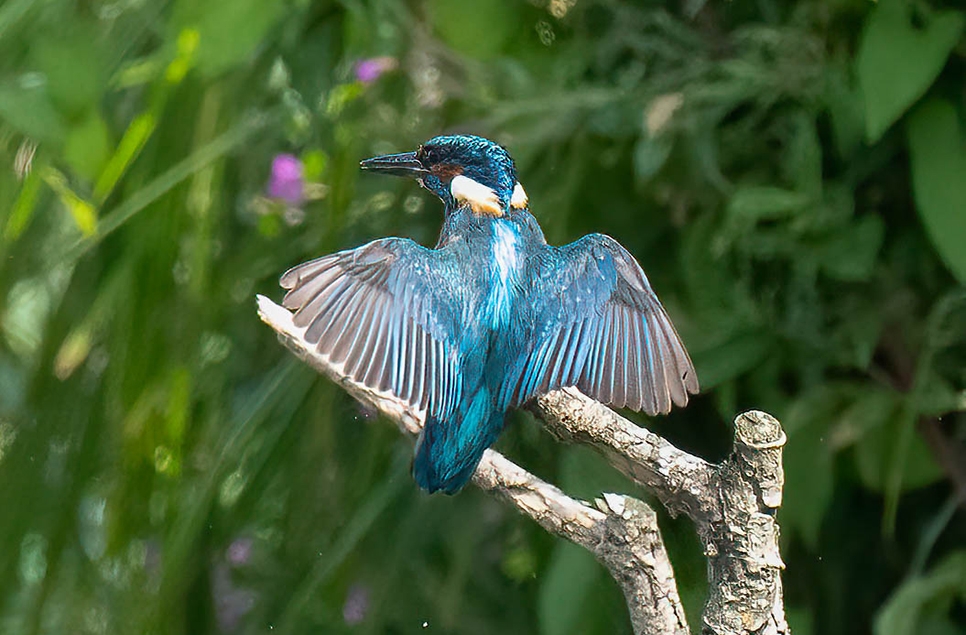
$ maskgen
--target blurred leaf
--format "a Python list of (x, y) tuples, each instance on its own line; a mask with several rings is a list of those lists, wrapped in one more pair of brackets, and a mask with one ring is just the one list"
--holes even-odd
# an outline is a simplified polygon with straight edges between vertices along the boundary
[(352, 82), (339, 84), (333, 87), (329, 93), (326, 100), (325, 113), (328, 117), (336, 117), (340, 115), (346, 106), (363, 95), (366, 86), (361, 82)]
[(739, 333), (724, 343), (711, 349), (695, 352), (694, 361), (703, 390), (709, 390), (721, 383), (734, 378), (757, 366), (771, 350), (773, 340), (766, 331), (759, 330)]
[(804, 607), (788, 606), (786, 609), (786, 618), (791, 632), (797, 635), (813, 635), (815, 632), (815, 619), (813, 613), (810, 609)]
[(793, 215), (803, 210), (810, 202), (809, 197), (805, 194), (771, 186), (740, 186), (731, 197), (728, 204), (727, 211), (732, 221), (737, 221), (741, 223), (780, 219)]
[(805, 543), (814, 551), (819, 545), (819, 532), (834, 491), (834, 475), (833, 454), (841, 442), (838, 438), (841, 433), (830, 427), (836, 415), (862, 389), (854, 384), (821, 384), (802, 394), (782, 420), (789, 438), (784, 452), (785, 484), (781, 517), (783, 524), (800, 535)]
[(23, 134), (37, 142), (59, 145), (63, 138), (66, 128), (63, 118), (52, 105), (45, 86), (36, 76), (26, 76), (15, 82), (9, 81), (0, 83), (0, 117)]
[(85, 236), (91, 236), (96, 232), (97, 226), (97, 215), (94, 207), (86, 201), (75, 195), (69, 193), (61, 197), (62, 201), (68, 209), (81, 232)]
[(167, 399), (164, 431), (166, 440), (173, 448), (179, 448), (183, 444), (185, 431), (189, 418), (191, 403), (192, 374), (188, 368), (182, 366), (173, 370), (171, 376)]
[(931, 484), (943, 478), (943, 474), (928, 447), (918, 434), (909, 434), (907, 447), (897, 447), (898, 440), (905, 437), (899, 433), (901, 426), (908, 423), (903, 420), (905, 415), (900, 408), (887, 420), (867, 431), (855, 446), (857, 465), (860, 477), (865, 486), (877, 492), (884, 492), (892, 481), (891, 472), (896, 451), (904, 453), (905, 461), (901, 464), (902, 474), (900, 492), (906, 492)]
[(963, 33), (964, 15), (957, 11), (938, 11), (931, 15), (918, 15), (921, 26), (913, 23), (913, 4), (904, 0), (881, 0), (866, 20), (856, 60), (856, 70), (865, 101), (866, 123), (866, 140), (875, 143), (884, 133), (918, 98), (922, 96), (940, 73), (950, 53)]
[(884, 476), (885, 506), (883, 517), (883, 531), (890, 536), (894, 534), (901, 494), (910, 482), (925, 485), (941, 478), (942, 474), (926, 444), (917, 432), (917, 426), (920, 422), (919, 410), (927, 397), (926, 385), (930, 382), (933, 374), (933, 365), (938, 351), (950, 344), (949, 336), (958, 340), (963, 330), (954, 326), (951, 333), (948, 326), (951, 317), (956, 325), (955, 317), (966, 303), (966, 290), (958, 289), (946, 293), (935, 303), (926, 319), (925, 330), (920, 352), (916, 361), (912, 388), (897, 422), (887, 472)]
[(42, 275), (20, 278), (9, 290), (6, 294), (2, 320), (0, 320), (0, 331), (4, 336), (4, 342), (14, 354), (25, 360), (31, 360), (38, 352), (44, 338), (46, 322), (51, 310), (61, 299), (66, 287), (63, 272), (55, 272), (54, 275)]
[(0, 422), (0, 464), (6, 456), (7, 451), (17, 438), (18, 430), (5, 419), (14, 415), (23, 405), (24, 390), (26, 379), (26, 373), (16, 366), (8, 355), (2, 355), (0, 359), (0, 417), (5, 420)]
[(501, 561), (501, 569), (507, 577), (517, 582), (522, 582), (536, 578), (538, 560), (534, 551), (526, 546), (518, 546), (505, 552)]
[(838, 409), (841, 414), (831, 413), (832, 426), (829, 432), (829, 442), (833, 451), (838, 451), (849, 446), (862, 443), (866, 435), (892, 421), (901, 404), (902, 396), (894, 391), (871, 387), (855, 390), (856, 395), (850, 395), (844, 399), (852, 403), (842, 403)]
[(939, 417), (945, 414), (966, 410), (966, 390), (954, 387), (951, 383), (936, 375), (936, 373), (932, 373), (930, 379), (926, 381), (917, 395), (915, 409), (920, 416)]
[(541, 635), (567, 635), (574, 633), (586, 606), (587, 596), (600, 582), (601, 568), (591, 553), (579, 546), (568, 542), (558, 542), (553, 551), (548, 568), (541, 578), (537, 609)]
[(826, 422), (818, 412), (803, 412), (799, 414), (791, 414), (785, 419), (794, 420), (798, 417), (806, 417), (806, 421), (795, 423), (800, 427), (789, 439), (784, 451), (785, 484), (782, 509), (779, 516), (784, 527), (798, 534), (813, 552), (819, 545), (819, 531), (834, 490), (832, 456), (825, 435)]
[(71, 23), (55, 29), (46, 33), (31, 45), (31, 53), (37, 68), (45, 77), (48, 93), (56, 106), (67, 116), (77, 116), (97, 107), (107, 82), (106, 68), (100, 48), (101, 39), (94, 25), (76, 15)]
[[(712, 394), (716, 410), (723, 421), (728, 421), (738, 409), (738, 383), (737, 379), (732, 379), (724, 382), (717, 383)], [(707, 388), (704, 376), (699, 376), (703, 387)]]
[(966, 236), (966, 182), (966, 138), (960, 128), (958, 115), (953, 105), (941, 99), (931, 99), (918, 108), (909, 118), (907, 129), (914, 194), (919, 215), (937, 252), (961, 284), (966, 284), (966, 251), (963, 247)]
[(963, 631), (960, 625), (953, 622), (948, 616), (939, 616), (925, 615), (921, 617), (916, 635), (962, 635)]
[(306, 181), (312, 182), (315, 181), (321, 181), (325, 175), (329, 162), (329, 156), (322, 149), (315, 149), (302, 153), (301, 158), (303, 166), (303, 175)]
[(927, 563), (932, 559), (932, 555), (939, 539), (949, 527), (958, 510), (960, 503), (958, 494), (954, 492), (938, 510), (929, 518), (924, 518), (924, 523), (920, 530), (914, 554), (909, 564), (907, 577), (920, 577), (926, 569)]
[(6, 219), (3, 231), (4, 241), (9, 242), (17, 240), (29, 224), (37, 205), (41, 182), (40, 172), (43, 168), (36, 166), (33, 170), (26, 175), (21, 185), (20, 191), (10, 212)]
[(144, 85), (153, 81), (162, 74), (165, 69), (165, 58), (159, 53), (144, 58), (140, 58), (129, 62), (116, 72), (110, 81), (112, 88), (125, 89)]
[(640, 117), (638, 106), (625, 100), (614, 100), (590, 109), (586, 114), (583, 124), (590, 133), (614, 139), (622, 139), (630, 131), (638, 129)]
[(491, 58), (501, 51), (515, 30), (517, 22), (515, 4), (506, 0), (477, 0), (473, 2), (465, 2), (461, 0), (429, 0), (428, 13), (437, 33), (455, 50), (474, 58), (485, 59)]
[(794, 184), (795, 192), (801, 192), (816, 200), (820, 199), (822, 192), (822, 150), (816, 129), (813, 117), (803, 111), (796, 114), (792, 120), (792, 129), (789, 141), (785, 149), (783, 159), (783, 169), (787, 182)]
[[(272, 210), (270, 212), (263, 214), (258, 217), (257, 225), (258, 231), (261, 235), (267, 238), (271, 238), (279, 235), (283, 227), (282, 214), (284, 212)], [(281, 205), (277, 203), (273, 205), (277, 207)]]
[(98, 113), (92, 111), (89, 115), (73, 126), (67, 136), (63, 151), (64, 159), (76, 174), (88, 180), (92, 181), (100, 174), (101, 170), (111, 154), (112, 143), (108, 126)]
[[(680, 267), (683, 272), (689, 298), (696, 320), (701, 326), (693, 335), (689, 343), (693, 351), (718, 346), (735, 335), (757, 327), (756, 304), (747, 295), (746, 290), (731, 268), (731, 260), (714, 248), (715, 242), (721, 240), (722, 224), (713, 214), (704, 214), (689, 224), (684, 230), (683, 243), (680, 253)], [(706, 380), (702, 375), (703, 386)]]
[(643, 135), (635, 145), (633, 157), (635, 175), (639, 181), (646, 182), (659, 172), (667, 160), (673, 148), (673, 139), (665, 135), (654, 137)]
[(949, 553), (926, 574), (906, 580), (892, 595), (882, 607), (876, 616), (873, 628), (874, 635), (921, 635), (926, 632), (920, 629), (925, 618), (942, 616), (948, 609), (950, 599), (957, 597), (966, 600), (966, 551), (959, 550)]
[[(192, 154), (159, 175), (104, 216), (99, 224), (98, 234), (76, 244), (64, 255), (67, 260), (77, 258), (98, 242), (121, 226), (137, 213), (185, 179), (244, 142), (253, 133), (265, 123), (265, 119), (256, 115), (244, 118), (219, 136), (195, 150)], [(110, 170), (114, 158), (105, 171)], [(148, 122), (153, 126), (154, 122), (152, 117)], [(120, 146), (114, 157), (120, 155)]]
[(43, 176), (45, 181), (57, 194), (61, 201), (73, 218), (75, 223), (85, 237), (93, 236), (97, 229), (97, 214), (93, 205), (82, 198), (73, 191), (64, 175), (52, 168), (47, 168)]
[(835, 332), (832, 339), (834, 348), (842, 353), (843, 363), (859, 369), (867, 369), (871, 363), (877, 345), (880, 340), (885, 317), (879, 306), (872, 305), (859, 308), (847, 307), (846, 319)]
[(113, 190), (117, 183), (144, 146), (156, 127), (156, 118), (154, 114), (146, 112), (138, 116), (130, 123), (117, 147), (100, 175), (94, 188), (94, 199), (103, 202)]
[(64, 341), (58, 350), (54, 362), (54, 374), (62, 381), (68, 379), (73, 373), (87, 358), (90, 352), (92, 341), (90, 328), (82, 327), (73, 330)]
[[(581, 547), (561, 541), (555, 548), (546, 571), (540, 577), (540, 588), (538, 600), (538, 611), (541, 633), (545, 635), (572, 633), (580, 629), (582, 618), (591, 605), (589, 597), (597, 592), (603, 571), (591, 553)], [(632, 486), (600, 456), (586, 448), (566, 448), (561, 458), (558, 479), (561, 488), (579, 499), (590, 500), (600, 497), (602, 493), (628, 491)]]
[(830, 116), (836, 151), (840, 157), (850, 157), (863, 142), (865, 124), (863, 103), (860, 91), (854, 86), (849, 67), (851, 59), (841, 55), (826, 67), (824, 102)]
[(570, 495), (582, 500), (592, 500), (599, 497), (605, 492), (627, 492), (633, 489), (633, 485), (598, 454), (585, 448), (571, 447), (561, 452), (558, 477), (559, 486)]
[(195, 61), (198, 70), (204, 77), (212, 77), (226, 71), (252, 54), (266, 34), (282, 15), (285, 5), (280, 2), (266, 2), (259, 0), (235, 0), (228, 11), (223, 3), (213, 0), (179, 0), (175, 6), (175, 15), (172, 21), (180, 35), (186, 30), (196, 30), (200, 34)]
[(852, 223), (842, 231), (834, 232), (823, 246), (820, 262), (823, 269), (829, 276), (844, 281), (860, 281), (868, 279), (873, 273), (877, 257), (883, 241), (885, 230), (884, 224), (879, 216), (867, 215)]
[(191, 28), (185, 28), (178, 35), (176, 39), (176, 56), (168, 65), (165, 70), (165, 78), (169, 84), (179, 84), (193, 65), (200, 38), (198, 30)]
[(684, 4), (684, 14), (690, 19), (694, 19), (702, 10), (708, 0), (686, 0)]
[(0, 5), (0, 40), (2, 40), (7, 30), (17, 25), (19, 21), (29, 14), (29, 11), (34, 3), (34, 0), (9, 0)]
[(334, 541), (323, 557), (317, 559), (303, 577), (299, 579), (278, 620), (279, 626), (278, 632), (284, 634), (291, 633), (298, 617), (306, 611), (306, 607), (317, 599), (319, 589), (372, 529), (380, 515), (398, 498), (405, 487), (409, 487), (408, 482), (401, 476), (409, 471), (402, 453), (397, 453), (393, 462), (392, 469), (386, 480), (375, 489), (367, 494), (335, 537)]

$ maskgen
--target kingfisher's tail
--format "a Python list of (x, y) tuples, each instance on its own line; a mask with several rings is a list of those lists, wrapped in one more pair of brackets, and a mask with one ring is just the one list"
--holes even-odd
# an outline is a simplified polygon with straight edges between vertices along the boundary
[(424, 428), (417, 443), (413, 465), (413, 475), (418, 485), (431, 493), (441, 490), (448, 494), (456, 494), (471, 477), (484, 452), (498, 437), (504, 424), (505, 412), (494, 407), (490, 392), (482, 386), (463, 407), (458, 408), (454, 418), (444, 421), (428, 416)]

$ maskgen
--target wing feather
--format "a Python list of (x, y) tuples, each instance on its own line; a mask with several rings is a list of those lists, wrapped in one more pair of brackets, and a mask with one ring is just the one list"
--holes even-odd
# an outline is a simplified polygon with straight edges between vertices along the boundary
[[(388, 356), (385, 345), (385, 341), (388, 337), (388, 324), (391, 314), (387, 307), (380, 306), (373, 324), (373, 333), (374, 339), (366, 373), (362, 380), (364, 384), (373, 386), (378, 390), (385, 390), (388, 386), (384, 387), (384, 371)], [(380, 304), (384, 304), (386, 300), (380, 299)]]
[(457, 291), (449, 281), (459, 279), (452, 272), (453, 263), (443, 251), (424, 248), (407, 239), (390, 238), (375, 241), (357, 248), (322, 257), (292, 268), (280, 278), (280, 285), (288, 290), (282, 305), (294, 312), (293, 323), (304, 330), (304, 339), (332, 363), (343, 364), (343, 371), (350, 379), (375, 390), (388, 391), (418, 409), (429, 409), (434, 416), (445, 417), (455, 405), (460, 387), (459, 358), (448, 353), (458, 345), (459, 332)]
[(644, 347), (644, 335), (646, 328), (643, 318), (629, 310), (631, 328), (633, 336), (633, 356), (634, 370), (633, 374), (634, 382), (635, 401), (630, 407), (637, 412), (645, 408), (647, 381), (646, 383), (647, 371), (645, 366)]
[(651, 378), (652, 387), (655, 394), (656, 406), (658, 412), (667, 412), (670, 408), (667, 384), (668, 380), (668, 370), (666, 366), (667, 361), (663, 334), (657, 327), (654, 320), (651, 321), (653, 332), (655, 369), (655, 373)]
[(625, 392), (625, 405), (634, 410), (641, 410), (641, 392), (640, 387), (642, 374), (638, 365), (638, 361), (640, 354), (640, 347), (637, 332), (637, 316), (633, 315), (630, 309), (622, 306), (622, 316), (624, 328), (626, 345), (625, 358), (625, 374), (627, 378)]
[(540, 300), (532, 307), (535, 339), (521, 355), (508, 378), (508, 388), (502, 393), (509, 396), (509, 405), (518, 405), (543, 392), (566, 386), (576, 386), (586, 394), (605, 403), (633, 408), (651, 414), (669, 412), (672, 403), (683, 406), (699, 388), (693, 365), (678, 335), (640, 267), (631, 255), (613, 239), (594, 233), (562, 248), (545, 247), (545, 258), (535, 258), (529, 280), (529, 296)]

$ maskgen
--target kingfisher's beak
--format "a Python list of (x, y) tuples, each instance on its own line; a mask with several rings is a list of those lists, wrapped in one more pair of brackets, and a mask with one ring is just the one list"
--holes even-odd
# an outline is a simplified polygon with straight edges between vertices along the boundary
[(397, 154), (378, 156), (361, 161), (359, 166), (363, 169), (390, 175), (414, 178), (419, 178), (429, 173), (416, 158), (416, 152), (406, 152)]

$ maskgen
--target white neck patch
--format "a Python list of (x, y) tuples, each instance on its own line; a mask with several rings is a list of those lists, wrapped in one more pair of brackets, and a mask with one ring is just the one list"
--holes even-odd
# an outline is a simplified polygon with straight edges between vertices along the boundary
[(511, 207), (515, 209), (523, 209), (527, 207), (528, 203), (528, 197), (524, 189), (518, 181), (514, 188), (511, 199)]
[(452, 196), (457, 202), (468, 204), (473, 212), (480, 215), (503, 216), (504, 212), (499, 198), (494, 190), (466, 176), (458, 175), (452, 179), (450, 187)]

